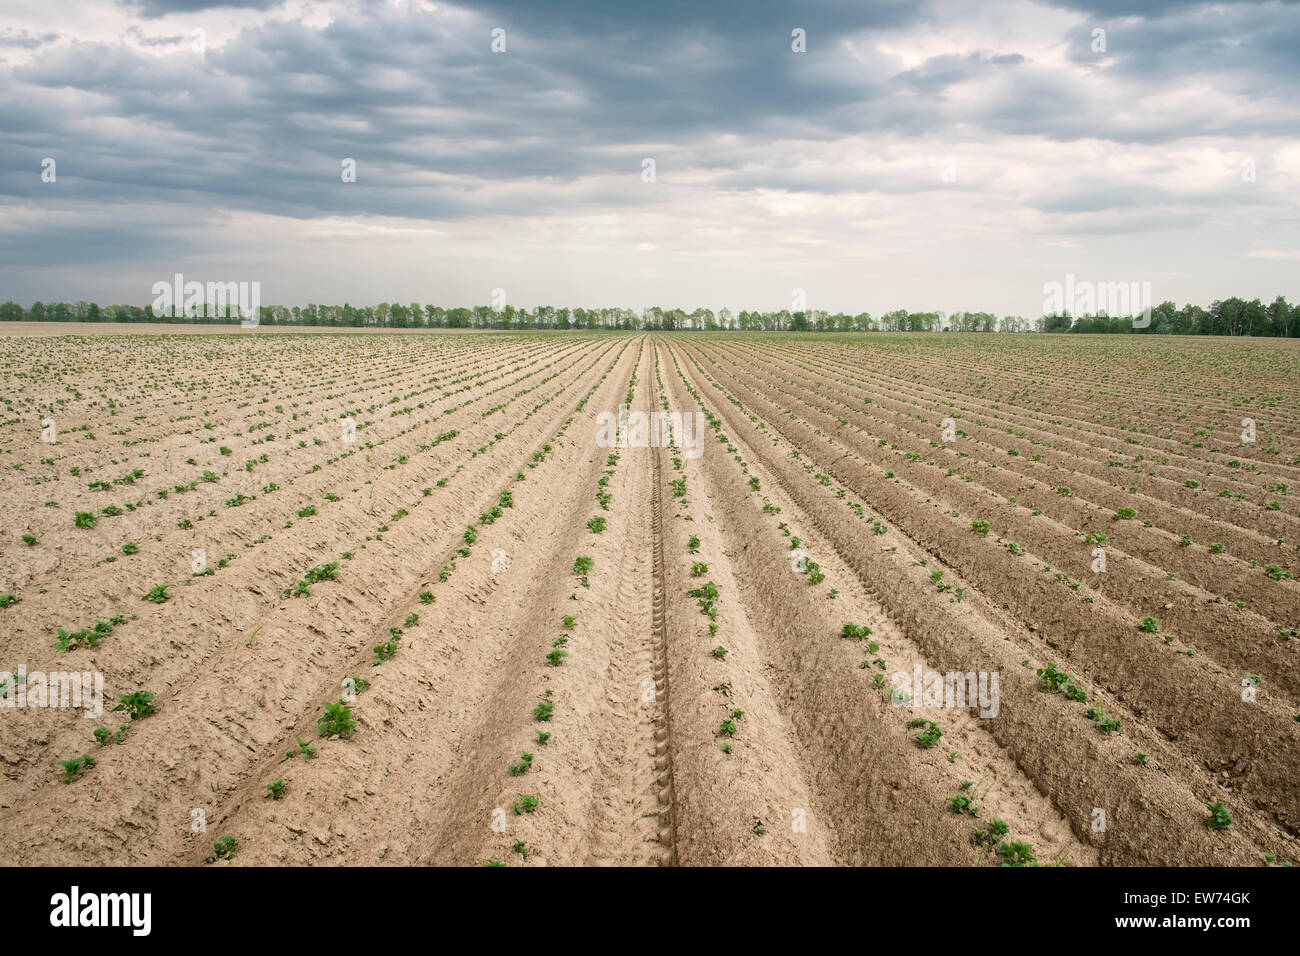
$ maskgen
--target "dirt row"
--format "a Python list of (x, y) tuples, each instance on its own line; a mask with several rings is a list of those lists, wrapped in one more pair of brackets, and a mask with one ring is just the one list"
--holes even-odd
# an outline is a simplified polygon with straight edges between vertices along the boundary
[[(1199, 666), (1171, 679), (1156, 670), (1131, 638), (1101, 639), (1095, 618), (1071, 630), (1046, 585), (1033, 591), (1011, 558), (992, 567), (983, 554), (959, 561), (963, 538), (943, 505), (906, 495), (893, 480), (876, 477), (833, 448), (811, 427), (791, 422), (785, 410), (748, 395), (742, 411), (729, 401), (718, 403), (730, 437), (764, 436), (756, 447), (776, 471), (822, 504), (807, 510), (825, 518), (822, 530), (906, 623), (906, 632), (949, 669), (971, 670), (963, 657), (982, 645), (1000, 661), (1005, 696), (1035, 701), (1031, 714), (1014, 707), (988, 723), (1043, 792), (1052, 794), (1079, 834), (1089, 833), (1091, 808), (1117, 808), (1113, 816), (1144, 820), (1141, 830), (1109, 831), (1105, 859), (1145, 862), (1221, 858), (1223, 847), (1197, 826), (1206, 799), (1230, 786), (1236, 799), (1263, 811), (1253, 817), (1261, 845), (1293, 839), (1279, 824), (1294, 794), (1284, 782), (1293, 747), (1279, 707), (1264, 700), (1257, 709), (1216, 705), (1187, 689), (1205, 681)], [(1088, 679), (1089, 689), (1124, 690), (1104, 703), (1107, 714), (1124, 716), (1124, 736), (1102, 735), (1083, 716), (1084, 707), (1042, 690), (1032, 670), (1020, 661), (1027, 650), (1034, 667), (1055, 659)], [(776, 450), (787, 442), (854, 493), (890, 525), (882, 552), (862, 544), (871, 540), (872, 524), (863, 519), (860, 531), (831, 516), (845, 505), (789, 454)], [(918, 561), (937, 561), (943, 569), (957, 569), (956, 584), (972, 588), (963, 601), (931, 592), (956, 620), (937, 627), (925, 618), (925, 574)], [(1233, 778), (1212, 781), (1203, 763), (1214, 744), (1224, 745)], [(715, 390), (702, 369), (709, 363), (687, 345), (684, 366), (701, 391)], [(893, 513), (901, 517), (909, 546), (921, 555), (899, 567)], [(1180, 763), (1179, 772), (1163, 776), (1131, 763), (1136, 748), (1167, 770)], [(1104, 775), (1072, 751), (1071, 742), (1083, 753), (1106, 753)], [(1269, 733), (1270, 722), (1279, 743), (1254, 748), (1240, 737)], [(1167, 813), (1172, 801), (1187, 815), (1175, 825), (1145, 819)], [(1132, 727), (1139, 717), (1126, 705), (1136, 703), (1146, 723), (1158, 716), (1154, 727)], [(1165, 799), (1151, 799), (1171, 778), (1181, 781)], [(1235, 700), (1234, 683), (1225, 680), (1220, 700)], [(1249, 723), (1251, 730), (1233, 734), (1231, 721)], [(1239, 845), (1232, 856), (1245, 860), (1249, 849)], [(1208, 712), (1220, 722), (1196, 720)], [(1014, 731), (1005, 729), (1016, 721), (1026, 722)], [(1169, 747), (1170, 730), (1179, 747)], [(1255, 760), (1241, 760), (1245, 748)]]
[[(268, 781), (255, 779), (261, 762), (283, 755), (298, 736), (312, 740), (321, 702), (336, 697), (344, 676), (367, 671), (371, 648), (389, 629), (392, 607), (410, 601), (448, 562), (451, 540), (492, 504), (503, 481), (502, 462), (512, 462), (517, 472), (533, 474), (533, 453), (551, 437), (577, 400), (599, 384), (615, 354), (625, 352), (628, 343), (606, 342), (607, 359), (571, 374), (567, 401), (548, 403), (488, 455), (470, 457), (456, 478), (430, 499), (419, 494), (432, 475), (391, 473), (348, 523), (331, 524), (324, 544), (337, 556), (351, 535), (417, 501), (430, 502), (382, 534), (357, 535), (352, 560), (339, 561), (338, 580), (313, 584), (310, 596), (279, 601), (273, 609), (216, 607), (205, 602), (170, 601), (158, 610), (189, 620), (196, 631), (194, 659), (186, 662), (189, 680), (154, 683), (166, 655), (156, 638), (140, 633), (114, 647), (113, 655), (140, 650), (142, 685), (158, 692), (159, 713), (129, 726), (126, 742), (98, 749), (95, 771), (83, 788), (65, 789), (48, 775), (30, 778), (33, 789), (6, 798), (16, 854), (49, 862), (119, 855), (129, 846), (134, 860), (164, 862), (195, 857), (207, 844), (189, 828), (193, 810), (219, 826), (222, 805), (246, 786), (260, 789)], [(42, 733), (51, 758), (90, 747), (88, 722), (66, 710), (12, 713), (21, 740)], [(26, 747), (17, 758), (40, 765), (39, 748)], [(152, 755), (147, 765), (130, 759), (132, 752)], [(266, 586), (244, 577), (266, 597)]]
[[(828, 377), (838, 385), (829, 400), (870, 418), (886, 420), (875, 412), (890, 412), (897, 427), (908, 428), (929, 440), (944, 417), (950, 416), (960, 425), (962, 437), (990, 447), (996, 455), (1009, 455), (998, 463), (1014, 472), (1029, 473), (1040, 469), (1029, 451), (1039, 451), (1043, 469), (1063, 470), (1097, 480), (1091, 485), (1114, 498), (1117, 493), (1161, 506), (1167, 504), (1180, 520), (1198, 520), (1203, 513), (1217, 519), (1209, 533), (1239, 534), (1249, 527), (1257, 534), (1243, 539), (1250, 548), (1261, 550), (1297, 528), (1296, 516), (1285, 511), (1273, 512), (1260, 507), (1261, 500), (1278, 496), (1274, 489), (1279, 479), (1291, 486), (1300, 476), (1300, 469), (1278, 459), (1266, 464), (1266, 470), (1252, 472), (1227, 467), (1226, 462), (1195, 462), (1177, 447), (1161, 449), (1171, 454), (1143, 464), (1140, 451), (1121, 451), (1108, 443), (1125, 443), (1133, 436), (1100, 435), (1084, 424), (1073, 423), (1060, 415), (1012, 414), (1002, 411), (1002, 402), (988, 402), (921, 383), (911, 384), (872, 374), (862, 375), (851, 365), (824, 355), (818, 362), (799, 362), (819, 384)], [(1234, 496), (1246, 493), (1239, 481), (1246, 474), (1257, 482), (1249, 496), (1240, 500)], [(1225, 480), (1210, 483), (1214, 463), (1226, 466)], [(1267, 553), (1270, 559), (1290, 560), (1294, 547)], [(929, 413), (918, 432), (916, 414), (919, 408)], [(1236, 443), (1232, 453), (1252, 446)], [(1115, 483), (1122, 480), (1138, 483), (1126, 486)], [(1220, 491), (1229, 491), (1233, 497), (1219, 497)], [(754, 349), (747, 349), (747, 358), (755, 357)], [(1038, 447), (1025, 450), (1024, 442)], [(1196, 489), (1186, 485), (1196, 479)]]
[[(1299, 475), (1289, 352), (1223, 346), (1222, 361), (1241, 381), (1207, 380), (1216, 351), (1178, 342), (1144, 354), (1105, 346), (1066, 349), (1054, 338), (649, 335), (211, 337), (0, 339), (10, 391), (0, 445), (11, 526), (38, 529), (37, 544), (0, 543), (0, 586), (20, 599), (0, 610), (6, 653), (37, 667), (102, 672), (108, 694), (152, 690), (157, 710), (137, 721), (113, 711), (92, 722), (70, 708), (9, 710), (0, 715), (0, 835), (16, 864), (313, 865), (1252, 865), (1300, 857), (1300, 681), (1286, 628), (1300, 624), (1300, 585), (1263, 567), (1293, 568), (1294, 508), (1260, 509), (1255, 491)], [(618, 408), (701, 415), (650, 447), (604, 440)], [(1251, 449), (1237, 483), (1225, 479), (1220, 442), (1235, 416), (1274, 410), (1260, 437), (1282, 450)], [(996, 678), (994, 701), (944, 700), (943, 676)], [(53, 650), (56, 628), (77, 628), (122, 615), (97, 645)], [(40, 447), (32, 419), (51, 406), (68, 425), (59, 445)], [(74, 530), (70, 513), (130, 499), (136, 508)], [(96, 758), (63, 786), (58, 761), (84, 752)], [(184, 493), (155, 494), (207, 468), (220, 474)], [(342, 415), (358, 421), (357, 444), (339, 444)], [(192, 574), (188, 558), (205, 546), (213, 573)], [(1222, 802), (1235, 822), (1211, 830), (1209, 807)], [(89, 489), (139, 466), (136, 483)], [(162, 582), (173, 590), (157, 605), (140, 596)], [(1069, 674), (1055, 691), (1040, 674), (1049, 667)], [(1248, 501), (1216, 497), (1219, 488), (1249, 488)], [(961, 431), (953, 443), (937, 438), (945, 417)], [(127, 534), (142, 547), (105, 560)]]
[[(720, 581), (723, 629), (711, 639), (696, 608), (685, 607), (695, 633), (690, 652), (673, 655), (715, 717), (735, 700), (745, 712), (732, 754), (720, 756), (716, 744), (705, 748), (717, 766), (708, 799), (715, 807), (742, 802), (758, 811), (772, 833), (753, 843), (785, 862), (879, 865), (910, 863), (965, 865), (990, 861), (971, 840), (973, 825), (1003, 818), (1042, 860), (1081, 864), (1096, 860), (1096, 851), (1076, 840), (1067, 824), (969, 714), (917, 706), (898, 707), (870, 681), (862, 658), (888, 657), (882, 668), (890, 674), (930, 668), (922, 652), (857, 576), (805, 507), (762, 461), (765, 451), (727, 429), (738, 453), (729, 456), (709, 437), (704, 455), (686, 470), (691, 519), (681, 523), (678, 539), (695, 533), (702, 539), (698, 557), (682, 558), (682, 587), (700, 584), (684, 572), (697, 559), (709, 563), (708, 579)], [(702, 409), (681, 377), (684, 368), (670, 348), (668, 393), (674, 408)], [(940, 722), (945, 732), (941, 748), (921, 749), (908, 722), (921, 714)], [(800, 547), (816, 559), (827, 579), (815, 586), (792, 564), (790, 541), (779, 528), (799, 539)], [(948, 801), (961, 793), (966, 782), (978, 796), (982, 817), (952, 813)], [(845, 620), (870, 626), (875, 649), (839, 636)], [(728, 691), (724, 704), (704, 689), (725, 674)], [(718, 639), (729, 648), (724, 661), (710, 660), (709, 649)], [(748, 479), (757, 477), (761, 491), (750, 488)]]
[[(257, 630), (267, 615), (289, 609), (281, 594), (306, 569), (348, 555), (359, 557), (383, 540), (383, 529), (399, 515), (436, 501), (427, 493), (440, 471), (446, 479), (450, 461), (465, 452), (451, 443), (439, 447), (429, 461), (412, 460), (414, 469), (385, 469), (375, 480), (354, 476), (357, 483), (328, 515), (302, 521), (275, 542), (275, 563), (236, 561), (217, 574), (191, 578), (183, 591), (159, 606), (139, 601), (144, 587), (123, 594), (120, 582), (103, 578), (90, 596), (73, 582), (63, 582), (48, 595), (7, 609), (6, 615), (21, 622), (9, 653), (19, 655), (30, 671), (52, 668), (102, 671), (111, 695), (132, 687), (153, 686), (182, 687), (208, 668), (223, 640), (214, 640), (213, 625), (235, 633)], [(37, 747), (51, 744), (46, 737), (50, 724), (27, 711), (0, 726), (7, 764), (6, 780), (23, 786), (29, 774), (37, 781), (46, 780), (47, 770)], [(100, 600), (81, 614), (106, 620), (118, 609), (131, 616), (97, 647), (82, 647), (65, 654), (53, 650), (53, 628), (41, 629), (39, 611), (47, 608), (57, 622), (66, 622), (66, 607)], [(74, 718), (63, 721), (62, 746), (76, 746), (75, 737), (89, 732)], [(601, 353), (590, 355), (583, 369), (573, 368), (570, 374), (590, 372), (613, 344), (607, 344)], [(520, 415), (514, 428), (526, 426), (534, 412)], [(156, 634), (169, 635), (165, 653), (157, 644)], [(450, 482), (438, 490), (439, 497), (456, 485)], [(525, 432), (524, 443), (533, 441), (532, 432)], [(469, 458), (478, 464), (481, 472), (484, 459)], [(189, 559), (188, 545), (179, 557)], [(475, 437), (471, 427), (465, 438)]]
[[(955, 445), (961, 452), (934, 449), (933, 443), (892, 428), (856, 429), (855, 413), (846, 411), (849, 427), (813, 407), (805, 406), (808, 423), (823, 430), (862, 461), (878, 460), (881, 474), (893, 473), (923, 494), (948, 503), (972, 520), (988, 519), (996, 535), (985, 535), (990, 551), (1013, 541), (1027, 548), (1030, 554), (1068, 573), (1070, 581), (1086, 581), (1094, 602), (1100, 595), (1129, 608), (1135, 623), (1144, 616), (1157, 615), (1165, 631), (1260, 675), (1294, 695), (1296, 687), (1295, 648), (1279, 638), (1278, 627), (1300, 608), (1300, 583), (1268, 580), (1262, 569), (1222, 556), (1205, 553), (1199, 569), (1180, 559), (1193, 549), (1174, 546), (1167, 533), (1162, 548), (1156, 532), (1135, 522), (1117, 522), (1076, 495), (1064, 499), (1047, 484), (1016, 476), (1006, 469), (969, 455), (957, 464), (967, 472), (959, 479), (944, 469), (945, 461), (971, 447), (964, 439)], [(1094, 548), (1082, 529), (1104, 529), (1106, 552), (1117, 573), (1093, 574)], [(746, 387), (762, 384), (758, 362), (746, 357)], [(1222, 600), (1224, 594), (1250, 600), (1241, 609)], [(891, 452), (878, 450), (880, 441), (888, 442)]]

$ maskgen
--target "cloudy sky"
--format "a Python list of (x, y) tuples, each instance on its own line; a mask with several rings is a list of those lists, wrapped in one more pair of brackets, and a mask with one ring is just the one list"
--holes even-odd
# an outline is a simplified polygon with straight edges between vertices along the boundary
[[(180, 271), (191, 281), (261, 281), (263, 303), (418, 301), (453, 306), (487, 303), (497, 287), (516, 305), (788, 309), (793, 288), (805, 289), (809, 308), (851, 311), (978, 309), (1038, 316), (1049, 281), (1151, 281), (1155, 300), (1204, 303), (1231, 295), (1300, 298), (1300, 4), (1288, 2), (866, 0), (464, 1), (455, 5), (414, 0), (5, 0), (0, 25), (0, 298), (149, 303), (153, 283)], [(344, 160), (355, 160), (356, 182), (343, 182)]]

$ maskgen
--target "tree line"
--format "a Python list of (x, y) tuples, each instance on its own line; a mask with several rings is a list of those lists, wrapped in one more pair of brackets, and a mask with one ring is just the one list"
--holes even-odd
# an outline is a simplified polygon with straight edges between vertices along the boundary
[[(259, 325), (337, 328), (398, 328), (517, 330), (731, 331), (860, 332), (885, 331), (1058, 332), (1300, 337), (1300, 311), (1279, 295), (1271, 304), (1234, 298), (1214, 301), (1208, 308), (1164, 302), (1152, 308), (1148, 325), (1145, 317), (1072, 316), (1067, 313), (1030, 318), (984, 312), (911, 312), (902, 308), (876, 316), (819, 310), (790, 311), (710, 310), (598, 308), (594, 309), (541, 306), (531, 310), (510, 305), (445, 308), (439, 306), (382, 302), (373, 306), (308, 304), (304, 306), (260, 305)], [(9, 300), (0, 305), (0, 321), (220, 324), (239, 323), (239, 307), (192, 306), (189, 310), (156, 313), (152, 306), (116, 305), (101, 306), (92, 302), (35, 302), (29, 309)]]

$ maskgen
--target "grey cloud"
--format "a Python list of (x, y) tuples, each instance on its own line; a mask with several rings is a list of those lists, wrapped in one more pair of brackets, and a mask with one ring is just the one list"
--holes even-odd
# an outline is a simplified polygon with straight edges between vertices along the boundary
[(56, 41), (60, 38), (59, 34), (51, 32), (42, 34), (34, 34), (27, 30), (15, 31), (11, 29), (7, 29), (0, 33), (0, 46), (33, 49)]
[(157, 18), (173, 13), (190, 13), (219, 8), (236, 8), (266, 10), (280, 5), (284, 0), (116, 0), (120, 5), (146, 18)]
[[(1069, 66), (1035, 61), (1035, 50), (1001, 52), (972, 48), (927, 59), (908, 69), (888, 53), (942, 17), (932, 2), (711, 3), (485, 2), (429, 13), (385, 3), (344, 10), (324, 29), (269, 17), (202, 55), (187, 50), (179, 37), (147, 37), (139, 24), (127, 27), (128, 42), (53, 42), (56, 33), (5, 32), (0, 44), (33, 50), (20, 65), (0, 66), (0, 207), (59, 201), (68, 214), (110, 207), (121, 212), (119, 229), (101, 223), (32, 225), (0, 235), (7, 262), (41, 258), (55, 248), (88, 264), (152, 254), (156, 241), (202, 245), (195, 233), (154, 232), (131, 208), (173, 206), (181, 216), (206, 222), (242, 209), (297, 218), (384, 216), (456, 220), (636, 211), (665, 204), (683, 168), (707, 174), (699, 190), (733, 196), (764, 189), (823, 195), (929, 193), (941, 187), (930, 170), (874, 176), (801, 166), (800, 144), (897, 137), (929, 147), (951, 137), (977, 152), (981, 145), (1048, 138), (1067, 150), (1082, 139), (1139, 147), (1210, 137), (1232, 144), (1252, 136), (1294, 136), (1300, 14), (1295, 4), (1227, 3), (1221, 13), (1203, 4), (1160, 2), (1124, 21), (1134, 3), (1048, 3), (1107, 17), (1108, 51), (1103, 62), (1089, 52), (1089, 31), (1042, 38), (1041, 49), (1068, 44)], [(1051, 216), (1056, 230), (1109, 234), (1196, 225), (1215, 204), (1158, 185), (1148, 190), (1103, 181), (998, 200)], [(1213, 114), (1142, 107), (1189, 82), (1210, 84), (1242, 107)], [(127, 8), (145, 18), (225, 6), (269, 11), (274, 1), (138, 0)], [(663, 190), (641, 188), (641, 157), (654, 156)], [(40, 182), (40, 160), (49, 154), (60, 162), (57, 186)], [(344, 156), (358, 160), (359, 182), (345, 186), (338, 174)], [(489, 30), (507, 29), (509, 52), (491, 54)], [(791, 53), (790, 30), (806, 29), (808, 53)], [(954, 193), (981, 188), (963, 178)], [(85, 107), (67, 108), (78, 93)]]
[(1024, 56), (1019, 54), (1000, 55), (995, 57), (985, 57), (977, 52), (963, 56), (951, 55), (929, 58), (922, 66), (901, 73), (896, 77), (897, 81), (920, 93), (937, 94), (987, 72), (991, 69), (1017, 66), (1025, 62)]
[(146, 47), (158, 47), (175, 45), (184, 42), (189, 42), (191, 38), (183, 35), (159, 36), (147, 36), (138, 26), (132, 25), (125, 31), (140, 45)]
[[(1206, 5), (1205, 0), (1040, 0), (1048, 5), (1087, 13), (1099, 16), (1120, 17), (1158, 17), (1200, 8)], [(1229, 0), (1228, 5), (1255, 6), (1248, 0)], [(1284, 5), (1299, 4), (1300, 0), (1278, 0)]]

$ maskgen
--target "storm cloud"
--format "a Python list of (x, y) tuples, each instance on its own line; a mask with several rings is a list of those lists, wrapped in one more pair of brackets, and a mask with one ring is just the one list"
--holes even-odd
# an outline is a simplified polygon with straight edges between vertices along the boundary
[(1008, 2), (994, 6), (931, 2), (505, 3), (136, 0), (58, 5), (19, 0), (0, 39), (0, 297), (144, 302), (153, 282), (176, 271), (262, 280), (267, 302), (421, 300), (451, 305), (480, 303), (501, 286), (520, 304), (781, 308), (794, 285), (807, 288), (811, 307), (873, 312), (896, 307), (1036, 312), (1041, 284), (1066, 270), (1112, 279), (1150, 279), (1159, 298), (1205, 301), (1218, 295), (1300, 294), (1286, 267), (1300, 244), (1297, 221), (1300, 7), (1291, 3)]

